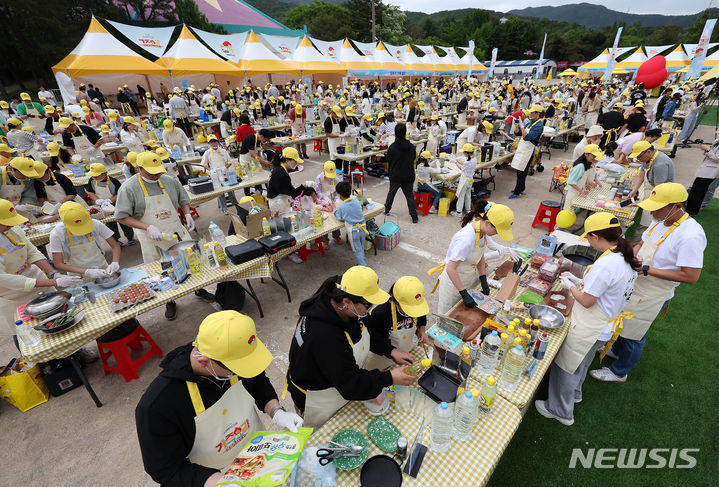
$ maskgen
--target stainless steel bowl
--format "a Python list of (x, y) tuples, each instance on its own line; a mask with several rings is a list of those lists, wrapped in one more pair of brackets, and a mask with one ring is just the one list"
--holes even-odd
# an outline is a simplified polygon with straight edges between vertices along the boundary
[(196, 251), (199, 247), (198, 240), (183, 240), (169, 247), (168, 251), (177, 251), (181, 253), (185, 252), (187, 248), (194, 247)]
[(532, 319), (539, 319), (541, 327), (548, 329), (557, 329), (564, 325), (565, 320), (564, 316), (556, 309), (550, 306), (537, 304), (531, 307), (529, 311), (529, 314)]
[(121, 276), (121, 271), (119, 270), (113, 274), (109, 276), (96, 279), (94, 283), (103, 288), (111, 288), (115, 286), (120, 282)]
[(23, 313), (35, 318), (43, 319), (59, 312), (71, 297), (70, 293), (63, 291), (42, 294), (27, 305)]

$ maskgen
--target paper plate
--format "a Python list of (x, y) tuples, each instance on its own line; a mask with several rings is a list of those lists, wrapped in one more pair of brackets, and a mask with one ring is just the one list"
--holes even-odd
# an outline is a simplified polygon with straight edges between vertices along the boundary
[[(350, 429), (345, 429), (340, 431), (333, 436), (332, 441), (350, 448), (356, 445), (362, 446), (363, 450), (361, 455), (357, 457), (340, 457), (333, 460), (335, 467), (340, 470), (352, 470), (361, 466), (365, 461), (368, 455), (369, 449), (369, 444), (364, 434), (358, 430)], [(336, 445), (329, 445), (327, 447), (336, 448)]]
[(397, 448), (397, 440), (401, 435), (400, 431), (393, 424), (383, 417), (377, 417), (370, 422), (367, 428), (367, 433), (371, 440), (384, 452), (391, 453), (395, 452)]

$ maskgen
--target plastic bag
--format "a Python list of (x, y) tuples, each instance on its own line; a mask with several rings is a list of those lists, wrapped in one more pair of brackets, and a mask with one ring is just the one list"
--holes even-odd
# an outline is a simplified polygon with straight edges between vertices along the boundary
[(36, 365), (26, 370), (24, 369), (13, 372), (8, 368), (2, 371), (3, 374), (0, 378), (0, 398), (9, 402), (23, 412), (47, 401), (49, 396), (49, 390), (41, 377), (39, 365)]
[(238, 485), (248, 487), (270, 487), (283, 484), (290, 476), (300, 457), (308, 439), (313, 432), (313, 428), (299, 427), (297, 433), (286, 431), (279, 432), (267, 431), (255, 431), (248, 441), (220, 480), (216, 485)]

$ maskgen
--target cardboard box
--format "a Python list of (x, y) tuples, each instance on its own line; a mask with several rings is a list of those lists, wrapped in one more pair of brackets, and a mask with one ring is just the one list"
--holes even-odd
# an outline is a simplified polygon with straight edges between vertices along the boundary
[(520, 279), (519, 274), (511, 273), (503, 280), (502, 285), (495, 297), (499, 301), (503, 302), (511, 298), (514, 294), (519, 283)]
[(250, 203), (239, 204), (238, 215), (230, 214), (235, 231), (239, 235), (249, 239), (263, 236), (262, 225), (263, 217), (269, 221), (271, 217), (270, 210), (265, 206), (254, 203), (254, 207), (260, 207), (261, 211), (249, 215), (249, 210), (253, 205)]

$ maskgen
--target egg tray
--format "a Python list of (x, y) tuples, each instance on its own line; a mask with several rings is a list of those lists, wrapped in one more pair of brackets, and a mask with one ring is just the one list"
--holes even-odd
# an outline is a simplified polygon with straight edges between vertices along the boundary
[[(104, 294), (108, 302), (111, 311), (116, 312), (120, 311), (153, 298), (156, 296), (155, 291), (143, 283), (135, 283)], [(124, 293), (126, 301), (121, 300)], [(129, 293), (132, 297), (128, 296)]]

